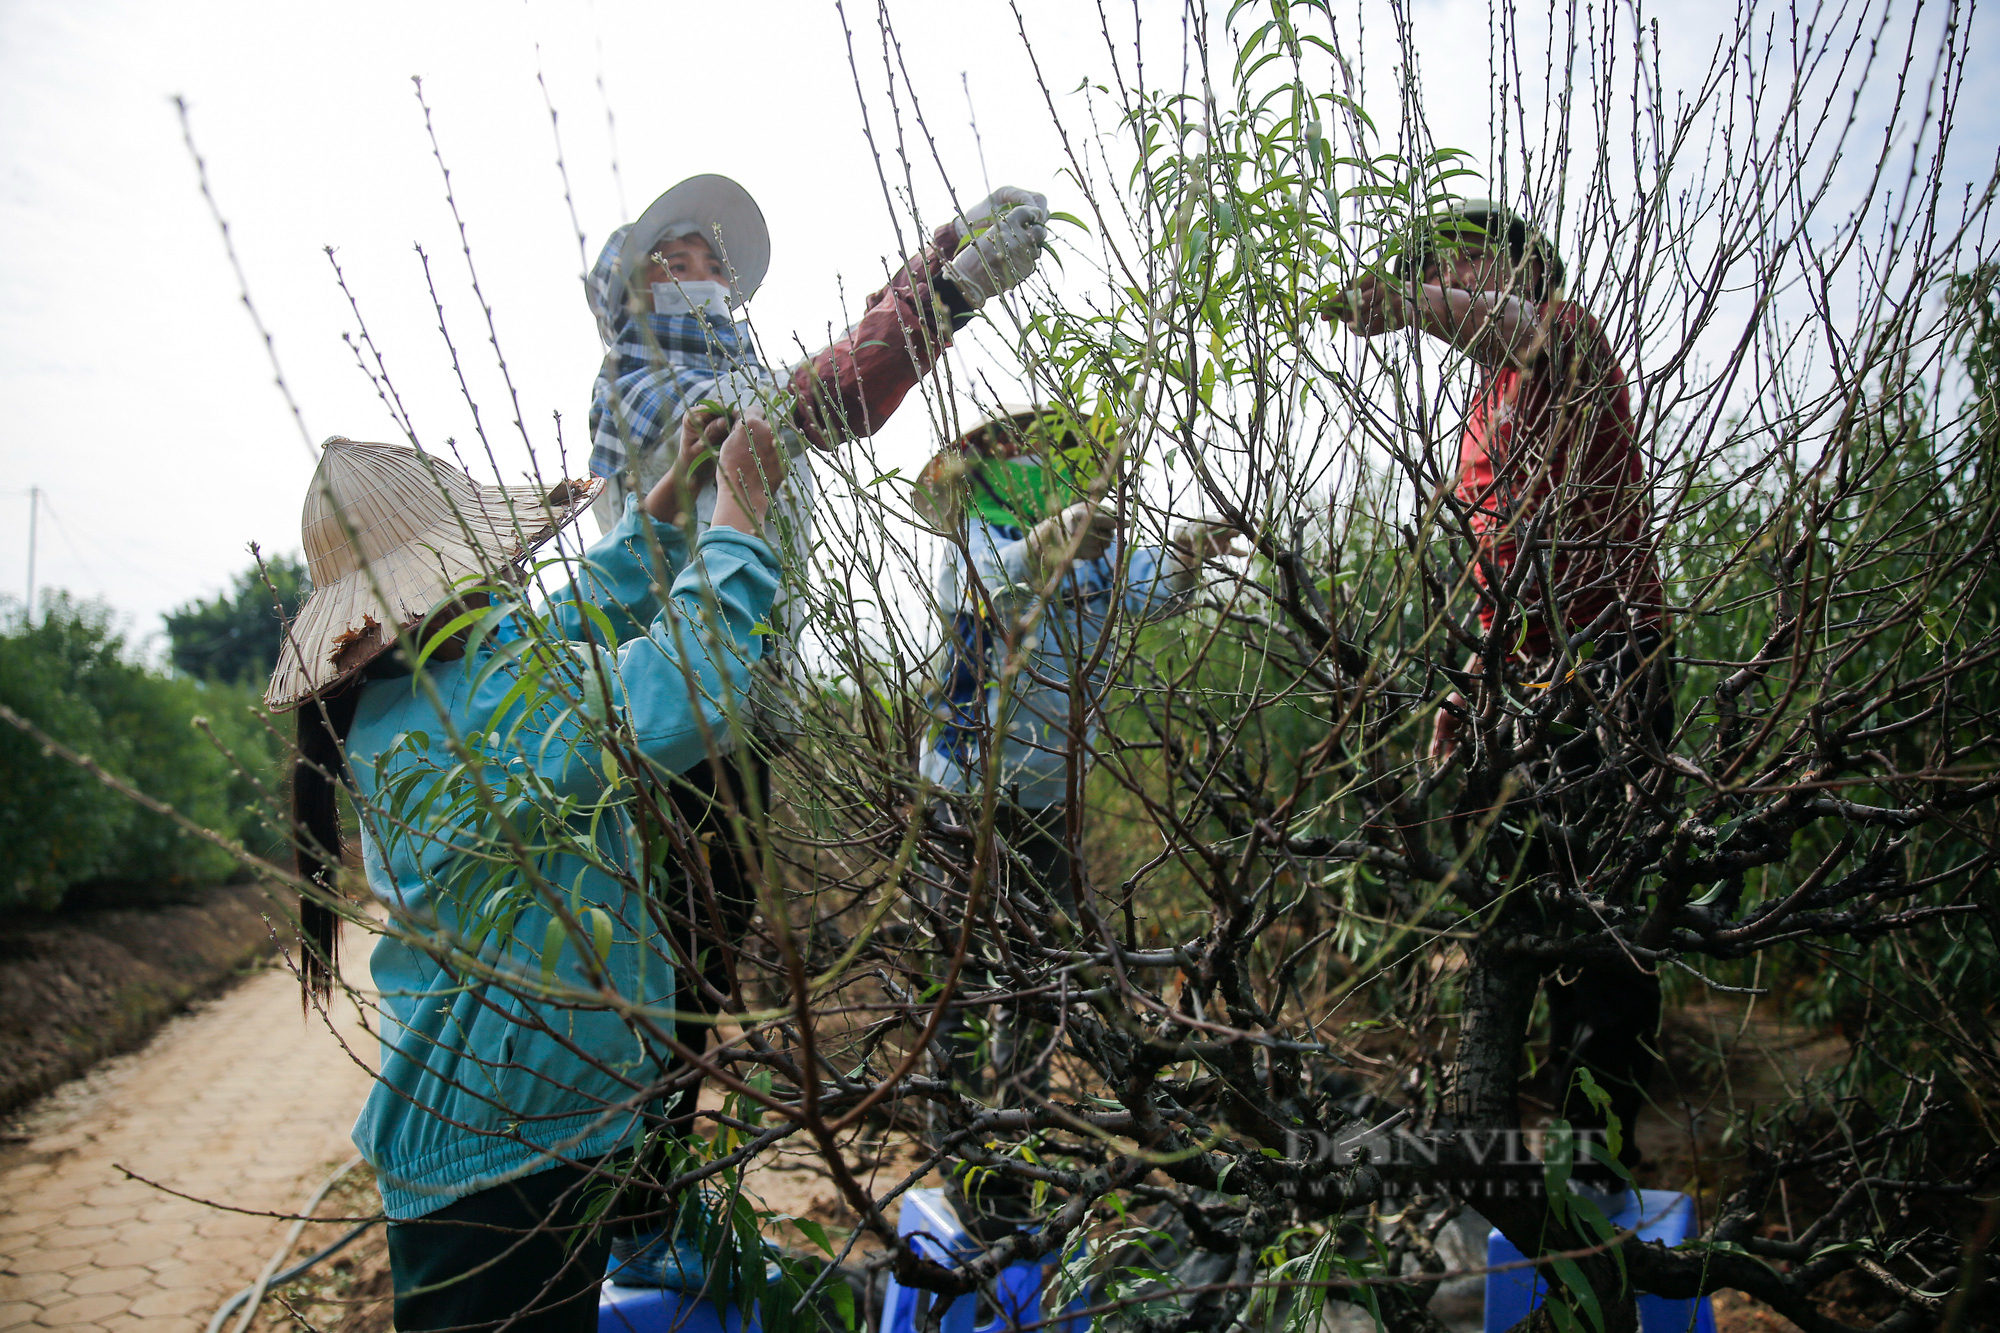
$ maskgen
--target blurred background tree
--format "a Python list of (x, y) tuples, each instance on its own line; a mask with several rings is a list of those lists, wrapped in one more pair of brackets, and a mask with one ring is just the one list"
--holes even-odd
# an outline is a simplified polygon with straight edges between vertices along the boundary
[(213, 597), (193, 599), (165, 616), (173, 668), (196, 679), (234, 683), (262, 683), (274, 668), (282, 623), (297, 611), (312, 587), (302, 557), (281, 555), (266, 561), (261, 572), (254, 564), (237, 575), (229, 589)]
[[(145, 662), (119, 628), (110, 607), (47, 591), (33, 621), (16, 609), (0, 625), (0, 703), (155, 798), (265, 855), (282, 848), (284, 834), (268, 825), (262, 793), (277, 791), (282, 745), (260, 718), (260, 678), (275, 652), (277, 622), (267, 602), (258, 626), (252, 589), (262, 589), (254, 569), (238, 579), (233, 593), (191, 604), (173, 640), (177, 675)], [(171, 897), (231, 878), (240, 868), (228, 854), (114, 792), (14, 727), (0, 727), (0, 908), (54, 909), (79, 886), (115, 885), (145, 896)], [(302, 573), (297, 561), (279, 561), (272, 572), (295, 590)], [(208, 665), (204, 679), (194, 679), (194, 662)]]

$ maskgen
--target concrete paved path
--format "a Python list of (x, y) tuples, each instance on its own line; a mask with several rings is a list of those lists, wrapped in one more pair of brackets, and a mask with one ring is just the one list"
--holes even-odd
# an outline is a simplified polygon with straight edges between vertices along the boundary
[[(255, 1278), (290, 1228), (285, 1221), (229, 1213), (163, 1193), (125, 1177), (114, 1164), (193, 1196), (254, 1210), (293, 1212), (352, 1151), (346, 1137), (370, 1081), (319, 1018), (302, 1019), (296, 980), (287, 972), (272, 969), (174, 1019), (139, 1050), (113, 1060), (53, 1093), (18, 1119), (0, 1153), (0, 1330), (146, 1328), (164, 1333), (200, 1332), (219, 1303)], [(349, 1000), (334, 1011), (341, 1036), (373, 1066), (373, 1049)], [(350, 948), (351, 976), (365, 976), (365, 948)], [(350, 928), (348, 942), (369, 942)]]

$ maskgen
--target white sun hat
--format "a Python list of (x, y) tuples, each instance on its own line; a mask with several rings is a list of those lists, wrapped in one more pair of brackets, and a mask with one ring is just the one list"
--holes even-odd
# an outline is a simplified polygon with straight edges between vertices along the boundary
[(287, 627), (264, 702), (274, 711), (285, 711), (348, 680), (396, 642), (397, 630), (412, 628), (472, 579), (521, 580), (525, 557), (585, 511), (604, 484), (601, 478), (522, 487), (482, 486), (446, 462), (407, 446), (359, 442), (336, 436), (326, 441), (302, 514), (302, 539), (314, 591)]
[(731, 306), (743, 304), (755, 293), (768, 271), (771, 249), (769, 230), (759, 206), (742, 185), (718, 173), (688, 177), (658, 197), (631, 227), (620, 249), (618, 271), (629, 285), (645, 268), (645, 259), (662, 241), (691, 233), (700, 234), (718, 249), (732, 279)]

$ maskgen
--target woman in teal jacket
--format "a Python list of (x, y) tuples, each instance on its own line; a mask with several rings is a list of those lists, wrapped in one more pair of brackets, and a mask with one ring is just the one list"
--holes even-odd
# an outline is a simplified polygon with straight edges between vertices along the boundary
[[(330, 891), (339, 856), (337, 783), (346, 782), (361, 822), (365, 876), (388, 921), (370, 962), (380, 1010), (381, 1071), (353, 1134), (376, 1173), (389, 1221), (398, 1328), (593, 1329), (608, 1239), (583, 1219), (596, 1163), (636, 1141), (667, 1065), (674, 983), (673, 957), (629, 805), (643, 787), (700, 763), (727, 733), (777, 585), (777, 564), (758, 534), (784, 462), (762, 423), (743, 422), (726, 439), (718, 468), (729, 484), (691, 558), (678, 520), (689, 477), (673, 472), (586, 553), (569, 586), (530, 617), (481, 612), (469, 584), (516, 577), (530, 552), (588, 507), (595, 484), (566, 482), (549, 492), (479, 487), (429, 456), (401, 447), (329, 440), (305, 508), (304, 539), (316, 592), (290, 627), (268, 697), (273, 708), (299, 707), (300, 758), (293, 781), (301, 873)], [(326, 901), (302, 902), (304, 979), (322, 998), (330, 991), (335, 923)]]

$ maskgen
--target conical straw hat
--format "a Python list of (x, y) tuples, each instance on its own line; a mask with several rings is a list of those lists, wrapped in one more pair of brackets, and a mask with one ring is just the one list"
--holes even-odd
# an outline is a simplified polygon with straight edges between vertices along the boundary
[[(995, 431), (1024, 447), (1008, 461), (1026, 467), (1045, 464), (1051, 450), (1069, 455), (1067, 482), (1073, 487), (1094, 477), (1115, 430), (1115, 421), (1073, 418), (1059, 408), (1033, 404), (1003, 404), (952, 440), (923, 467), (913, 485), (913, 506), (919, 517), (939, 528), (955, 526), (971, 498), (977, 474), (1000, 463), (992, 451)], [(1086, 441), (1088, 452), (1055, 448), (1064, 438)]]
[(314, 590), (286, 630), (265, 702), (273, 710), (284, 711), (347, 680), (395, 642), (397, 630), (413, 627), (471, 580), (520, 578), (523, 558), (588, 509), (603, 480), (563, 481), (552, 488), (481, 486), (442, 461), (410, 447), (328, 438), (303, 508), (302, 539)]

